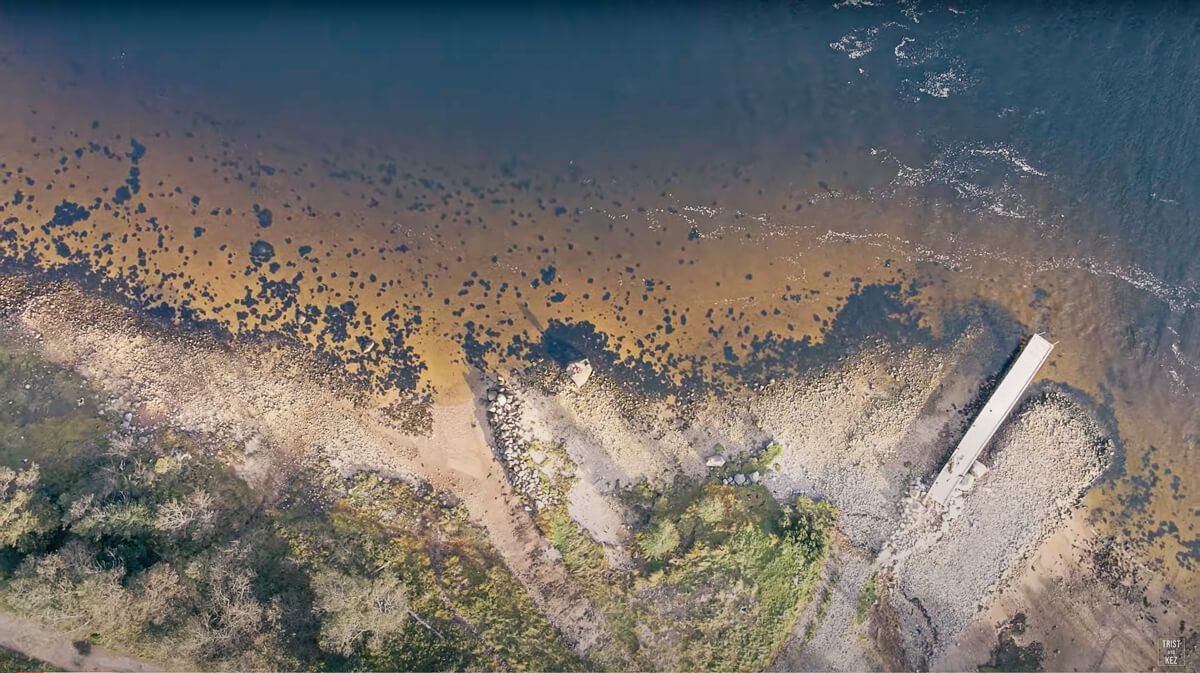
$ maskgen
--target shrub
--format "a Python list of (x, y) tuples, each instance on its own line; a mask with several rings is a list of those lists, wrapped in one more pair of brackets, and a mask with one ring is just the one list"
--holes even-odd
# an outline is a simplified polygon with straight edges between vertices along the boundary
[(642, 553), (649, 559), (659, 561), (669, 558), (679, 547), (681, 538), (677, 527), (672, 521), (663, 521), (644, 529), (637, 537)]

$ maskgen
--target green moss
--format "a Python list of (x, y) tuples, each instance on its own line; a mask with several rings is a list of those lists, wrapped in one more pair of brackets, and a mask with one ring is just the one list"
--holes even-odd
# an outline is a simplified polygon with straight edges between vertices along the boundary
[(589, 597), (598, 598), (603, 595), (608, 584), (609, 566), (602, 546), (594, 541), (583, 529), (570, 518), (565, 505), (545, 509), (538, 515), (538, 524), (547, 538), (562, 556), (565, 565), (570, 573), (581, 585)]
[(671, 556), (678, 548), (680, 544), (680, 534), (677, 525), (670, 521), (660, 521), (655, 525), (644, 530), (638, 534), (638, 542), (643, 554), (648, 558), (654, 560), (662, 560)]
[(1045, 651), (1043, 643), (1036, 641), (1021, 646), (1014, 636), (1024, 636), (1026, 628), (1026, 617), (1024, 613), (1017, 613), (1011, 620), (1002, 626), (998, 633), (997, 644), (990, 653), (989, 662), (978, 667), (980, 673), (1015, 672), (1031, 672), (1042, 671)]
[(92, 401), (94, 397), (80, 379), (67, 370), (41, 361), (9, 341), (0, 332), (0, 389), (3, 393), (3, 402), (0, 406), (0, 464), (15, 468), (31, 460), (41, 465), (43, 481), (54, 486), (75, 481), (86, 468), (78, 459), (91, 447), (102, 442), (104, 435), (114, 424), (100, 416)]

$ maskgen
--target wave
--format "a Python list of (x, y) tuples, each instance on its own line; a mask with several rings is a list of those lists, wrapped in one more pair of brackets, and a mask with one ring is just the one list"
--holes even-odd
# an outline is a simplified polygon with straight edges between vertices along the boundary
[(938, 151), (928, 164), (921, 166), (910, 166), (884, 149), (871, 148), (870, 155), (880, 157), (882, 162), (892, 164), (897, 172), (881, 196), (898, 197), (903, 191), (937, 187), (950, 188), (961, 206), (972, 212), (985, 212), (1010, 218), (1041, 222), (1037, 211), (1017, 189), (1016, 181), (1031, 178), (1047, 178), (1048, 174), (1034, 166), (1013, 148), (1002, 143), (989, 143), (973, 141), (949, 145)]
[[(1173, 313), (1181, 314), (1200, 309), (1200, 288), (1195, 285), (1172, 284), (1135, 264), (1119, 264), (1099, 259), (1093, 256), (1059, 256), (1036, 260), (981, 246), (974, 246), (955, 240), (955, 250), (943, 252), (917, 241), (884, 232), (850, 232), (827, 229), (814, 238), (820, 244), (838, 241), (851, 241), (889, 249), (887, 254), (913, 262), (934, 263), (954, 271), (969, 271), (973, 261), (982, 260), (1005, 263), (1030, 273), (1070, 270), (1118, 280), (1159, 300)], [(798, 230), (819, 231), (818, 225), (781, 222), (768, 213), (752, 213), (707, 205), (681, 205), (674, 207), (652, 208), (640, 213), (614, 211), (593, 206), (589, 210), (613, 220), (629, 220), (633, 217), (643, 217), (654, 227), (661, 226), (663, 219), (682, 220), (691, 226), (706, 227), (699, 234), (705, 236), (744, 232), (749, 228), (740, 222), (754, 222), (761, 236), (794, 236)], [(813, 200), (821, 197), (863, 200), (863, 196), (842, 192), (813, 194)]]

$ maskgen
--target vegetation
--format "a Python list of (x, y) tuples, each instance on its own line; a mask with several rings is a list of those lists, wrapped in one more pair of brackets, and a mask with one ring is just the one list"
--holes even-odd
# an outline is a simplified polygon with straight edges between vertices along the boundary
[(0, 350), (0, 379), (16, 403), (0, 407), (0, 609), (52, 626), (78, 638), (173, 667), (194, 669), (379, 670), (439, 670), (460, 669), (573, 670), (581, 665), (460, 507), (422, 488), (364, 473), (345, 480), (319, 464), (272, 456), (270, 484), (250, 486), (238, 473), (246, 458), (238, 447), (169, 431), (133, 432), (100, 414), (89, 392), (69, 376), (12, 351)]
[[(734, 456), (728, 456), (729, 460), (724, 466), (712, 472), (712, 476), (719, 478), (742, 474), (748, 475), (756, 472), (763, 473), (776, 469), (778, 460), (783, 451), (783, 446), (777, 442), (772, 441), (766, 445), (752, 451)], [(724, 448), (718, 445), (717, 449), (720, 453)]]
[(1026, 645), (1019, 644), (1015, 637), (1024, 635), (1026, 627), (1026, 617), (1024, 613), (1017, 613), (1009, 622), (1003, 625), (998, 634), (997, 644), (991, 652), (989, 662), (978, 667), (979, 673), (1016, 672), (1035, 672), (1043, 670), (1044, 646), (1041, 642), (1033, 641)]
[[(0, 342), (0, 381), (15, 403), (0, 406), (0, 609), (53, 626), (76, 638), (173, 667), (195, 669), (378, 670), (578, 670), (582, 668), (747, 670), (769, 665), (811, 595), (827, 550), (835, 513), (830, 505), (803, 499), (782, 508), (763, 487), (680, 481), (663, 491), (642, 483), (631, 489), (630, 504), (640, 517), (632, 567), (612, 568), (604, 549), (558, 505), (540, 510), (537, 521), (581, 590), (601, 614), (614, 638), (589, 650), (587, 663), (575, 657), (462, 508), (425, 488), (364, 473), (343, 479), (325, 466), (261, 449), (248, 458), (239, 447), (167, 430), (130, 431), (114, 413), (102, 414), (91, 391), (67, 374), (8, 349)], [(249, 483), (241, 476), (250, 461), (269, 461), (270, 480)], [(548, 446), (550, 460), (568, 460), (565, 454)], [(773, 461), (769, 447), (757, 460)]]
[(817, 604), (817, 608), (811, 620), (806, 624), (803, 640), (806, 644), (811, 639), (825, 617), (832, 600), (832, 594), (833, 588), (836, 584), (836, 580), (833, 580), (823, 588)]
[(879, 599), (878, 576), (873, 574), (864, 585), (858, 594), (856, 600), (856, 621), (860, 623), (865, 620), (871, 610)]
[(767, 667), (785, 640), (801, 610), (811, 598), (827, 550), (836, 512), (829, 504), (801, 498), (792, 506), (782, 507), (760, 486), (734, 487), (711, 482), (680, 481), (661, 493), (642, 483), (630, 490), (630, 503), (644, 518), (637, 534), (638, 566), (628, 573), (610, 569), (602, 547), (594, 541), (560, 508), (543, 511), (538, 522), (563, 556), (569, 572), (603, 611), (622, 648), (603, 652), (605, 665), (628, 668), (678, 670), (749, 670)]
[(0, 673), (39, 672), (47, 672), (60, 670), (42, 661), (24, 656), (23, 654), (0, 647)]

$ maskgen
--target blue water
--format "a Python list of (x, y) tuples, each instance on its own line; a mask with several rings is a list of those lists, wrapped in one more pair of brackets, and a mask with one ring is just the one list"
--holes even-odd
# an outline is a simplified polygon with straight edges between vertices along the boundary
[(1085, 237), (1170, 284), (1194, 288), (1199, 277), (1200, 230), (1192, 224), (1200, 199), (1198, 71), (1200, 67), (1200, 9), (1193, 3), (859, 3), (766, 3), (753, 9), (685, 4), (658, 6), (497, 7), (476, 5), (389, 10), (364, 7), (254, 10), (95, 9), (75, 14), (29, 10), (5, 14), (5, 22), (31, 36), (23, 48), (70, 56), (81, 82), (107, 86), (133, 81), (164, 98), (181, 91), (235, 103), (247, 118), (300, 111), (324, 122), (332, 139), (369, 125), (411, 140), (431, 154), (459, 148), (482, 161), (666, 166), (685, 173), (730, 163), (759, 169), (758, 175), (790, 176), (804, 163), (853, 155), (881, 169), (843, 176), (835, 187), (878, 194), (889, 189), (898, 166), (916, 171), (903, 185), (966, 207), (1011, 216), (1017, 226), (1065, 221), (1069, 236)]

